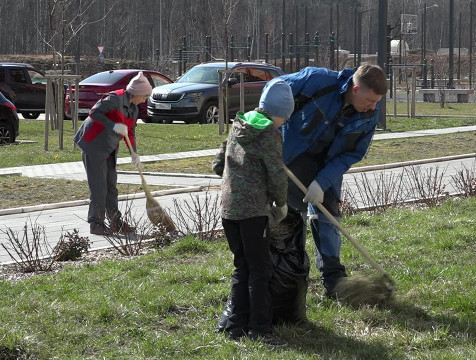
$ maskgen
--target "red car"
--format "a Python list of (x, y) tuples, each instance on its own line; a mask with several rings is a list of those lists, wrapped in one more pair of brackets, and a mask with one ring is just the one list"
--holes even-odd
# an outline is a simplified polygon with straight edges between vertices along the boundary
[[(83, 80), (79, 84), (79, 99), (78, 114), (80, 119), (85, 119), (88, 115), (90, 110), (101, 97), (109, 92), (121, 89), (125, 89), (132, 78), (142, 71), (149, 81), (152, 87), (168, 84), (174, 82), (166, 76), (156, 71), (130, 69), (124, 69), (120, 70), (111, 70), (95, 74)], [(148, 117), (147, 112), (147, 102), (139, 104), (139, 118), (144, 119)], [(70, 101), (70, 94), (67, 90), (65, 100), (65, 112), (67, 116), (71, 116)], [(72, 91), (74, 96), (75, 89), (73, 87)]]
[(19, 119), (17, 114), (17, 110), (13, 103), (11, 103), (0, 91), (0, 145), (7, 143), (13, 143), (19, 134)]

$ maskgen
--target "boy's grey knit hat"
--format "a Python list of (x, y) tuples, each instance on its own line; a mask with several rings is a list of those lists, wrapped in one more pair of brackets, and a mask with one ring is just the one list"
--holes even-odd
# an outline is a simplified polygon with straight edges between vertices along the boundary
[(294, 100), (291, 88), (283, 79), (275, 78), (267, 83), (262, 92), (258, 107), (265, 110), (269, 115), (289, 119), (294, 110)]

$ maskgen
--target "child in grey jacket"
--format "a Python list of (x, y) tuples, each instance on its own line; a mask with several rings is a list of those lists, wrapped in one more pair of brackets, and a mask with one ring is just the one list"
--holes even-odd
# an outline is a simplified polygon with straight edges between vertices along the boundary
[(260, 339), (265, 342), (278, 345), (283, 342), (272, 333), (272, 308), (269, 296), (268, 285), (273, 270), (269, 252), (270, 246), (266, 231), (269, 219), (274, 222), (278, 222), (285, 218), (287, 213), (287, 179), (282, 158), (282, 138), (278, 129), (291, 115), (294, 109), (294, 101), (291, 89), (283, 80), (275, 79), (268, 83), (264, 89), (257, 109), (246, 113), (238, 113), (228, 138), (223, 144), (213, 163), (214, 172), (223, 177), (222, 188), (222, 223), (230, 249), (234, 255), (234, 263), (235, 269), (232, 275), (231, 298), (231, 313), (226, 328), (231, 338), (236, 339), (245, 335), (254, 340)]

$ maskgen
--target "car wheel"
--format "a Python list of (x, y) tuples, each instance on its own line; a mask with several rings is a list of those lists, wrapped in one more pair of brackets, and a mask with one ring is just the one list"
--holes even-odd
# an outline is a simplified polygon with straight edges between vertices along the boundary
[(22, 118), (29, 119), (37, 119), (39, 117), (40, 113), (38, 112), (23, 112), (20, 114), (24, 117)]
[(173, 120), (167, 119), (163, 119), (161, 122), (164, 124), (172, 124), (173, 122)]
[(0, 144), (12, 143), (15, 141), (15, 137), (14, 130), (12, 125), (6, 122), (0, 122)]
[(200, 123), (205, 124), (217, 124), (219, 120), (219, 113), (218, 104), (214, 101), (208, 101), (202, 109), (200, 117)]

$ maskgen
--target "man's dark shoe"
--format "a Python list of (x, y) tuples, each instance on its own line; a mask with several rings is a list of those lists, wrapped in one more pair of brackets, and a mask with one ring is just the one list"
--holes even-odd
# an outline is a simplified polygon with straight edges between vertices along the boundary
[(323, 293), (323, 296), (329, 299), (333, 300), (337, 300), (336, 292), (335, 292), (334, 288), (326, 288)]
[(110, 235), (113, 233), (111, 229), (107, 227), (104, 223), (90, 223), (90, 234), (98, 235), (102, 236), (106, 235)]
[(335, 280), (331, 282), (329, 281), (324, 281), (324, 285), (325, 289), (323, 296), (333, 300), (337, 300), (338, 298), (336, 290), (336, 285), (342, 280), (346, 278), (347, 278), (347, 274), (344, 273), (344, 274)]
[(124, 234), (131, 233), (136, 231), (136, 227), (134, 227), (130, 225), (126, 222), (121, 220), (119, 220), (112, 223), (111, 223), (110, 227), (112, 231), (116, 233), (120, 233)]
[(244, 336), (247, 335), (245, 330), (241, 328), (240, 328), (229, 329), (228, 334), (229, 338), (233, 340), (238, 340)]
[(263, 343), (268, 345), (279, 346), (283, 346), (287, 345), (287, 342), (283, 339), (277, 336), (271, 332), (264, 332), (266, 333), (258, 332), (253, 330), (249, 330), (248, 333), (248, 338), (253, 341), (259, 341)]

